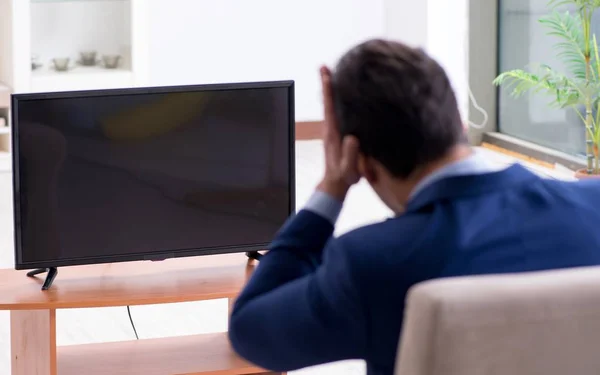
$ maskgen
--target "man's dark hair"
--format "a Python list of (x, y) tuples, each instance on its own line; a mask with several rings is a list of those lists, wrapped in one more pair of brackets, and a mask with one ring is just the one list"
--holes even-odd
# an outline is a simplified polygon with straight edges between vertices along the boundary
[(359, 139), (361, 152), (377, 160), (396, 177), (407, 178), (419, 167), (442, 158), (456, 145), (465, 141), (464, 131), (455, 95), (444, 69), (421, 49), (416, 49), (400, 43), (382, 40), (371, 40), (355, 47), (342, 57), (333, 73), (332, 88), (341, 135), (354, 135)]

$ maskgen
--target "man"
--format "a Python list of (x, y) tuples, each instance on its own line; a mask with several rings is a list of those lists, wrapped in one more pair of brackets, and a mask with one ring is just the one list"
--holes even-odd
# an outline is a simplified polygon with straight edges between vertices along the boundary
[[(230, 339), (235, 350), (242, 356), (258, 365), (274, 371), (285, 371), (345, 359), (366, 359), (369, 374), (392, 374), (401, 328), (407, 290), (415, 284), (428, 279), (462, 275), (519, 272), (600, 264), (600, 183), (594, 180), (572, 183), (541, 179), (518, 165), (496, 171), (483, 160), (466, 143), (454, 93), (443, 68), (421, 50), (382, 40), (373, 40), (355, 47), (342, 58), (332, 74), (326, 67), (321, 70), (325, 109), (325, 175), (305, 207), (289, 220), (274, 240), (234, 307), (230, 323)], [(332, 237), (335, 221), (350, 187), (363, 177), (396, 216), (384, 222), (364, 227), (337, 238)]]

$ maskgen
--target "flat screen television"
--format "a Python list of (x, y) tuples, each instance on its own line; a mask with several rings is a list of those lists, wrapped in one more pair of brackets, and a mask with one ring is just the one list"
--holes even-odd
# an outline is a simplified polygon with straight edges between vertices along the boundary
[(51, 93), (14, 94), (12, 99), (15, 244), (15, 268), (33, 270), (28, 276), (48, 272), (44, 289), (48, 288), (56, 274), (56, 267), (139, 260), (163, 260), (168, 258), (263, 250), (295, 208), (294, 139), (294, 83), (290, 81), (273, 82), (101, 90)]

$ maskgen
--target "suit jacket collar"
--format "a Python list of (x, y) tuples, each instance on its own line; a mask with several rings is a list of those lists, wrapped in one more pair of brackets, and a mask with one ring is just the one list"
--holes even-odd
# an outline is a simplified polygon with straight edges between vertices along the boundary
[(519, 164), (514, 165), (501, 171), (482, 174), (474, 174), (449, 177), (436, 181), (419, 192), (411, 199), (406, 207), (406, 213), (418, 211), (428, 205), (440, 200), (453, 199), (470, 196), (474, 196), (506, 189), (518, 185), (532, 182), (542, 179)]

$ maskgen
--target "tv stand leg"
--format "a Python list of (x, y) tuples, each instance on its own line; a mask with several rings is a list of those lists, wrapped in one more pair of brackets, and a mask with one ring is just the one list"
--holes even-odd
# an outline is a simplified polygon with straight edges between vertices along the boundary
[(39, 269), (33, 270), (27, 273), (28, 278), (29, 277), (34, 277), (37, 275), (48, 272), (47, 273), (46, 278), (43, 284), (42, 289), (43, 290), (48, 290), (51, 286), (58, 273), (58, 271), (56, 267), (49, 267), (51, 268)]
[(246, 255), (249, 259), (254, 260), (260, 261), (260, 258), (262, 258), (263, 254), (262, 254), (257, 251), (248, 251), (250, 252), (246, 252)]
[(46, 375), (57, 375), (57, 362), (56, 357), (57, 353), (56, 338), (56, 310), (51, 310), (14, 310), (10, 312), (10, 338), (12, 357), (11, 366), (12, 370), (9, 374), (16, 375), (29, 375), (33, 374)]

